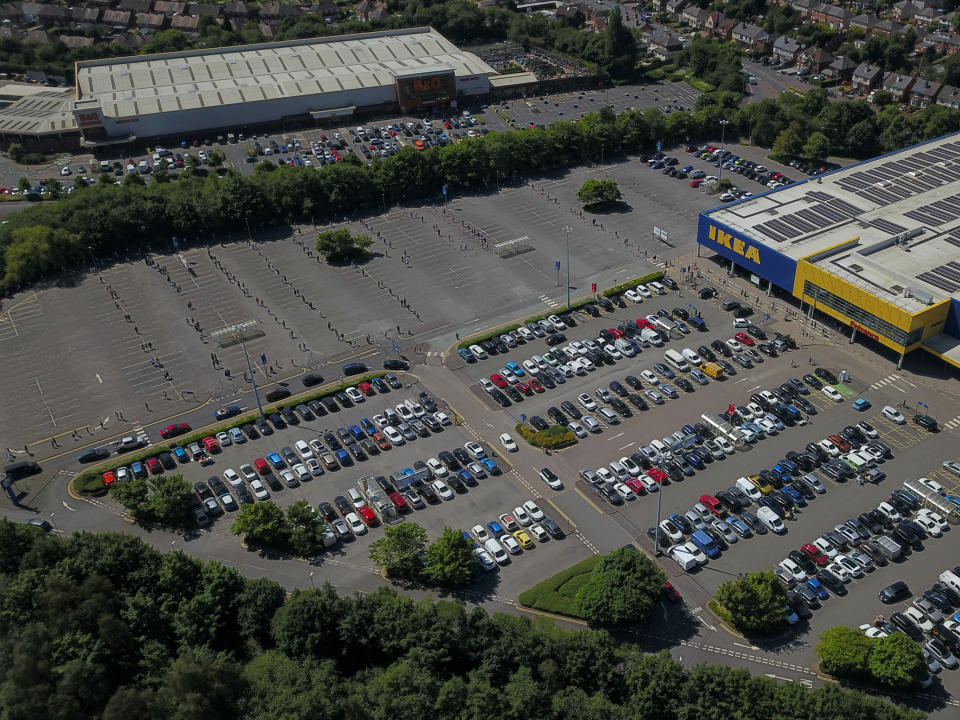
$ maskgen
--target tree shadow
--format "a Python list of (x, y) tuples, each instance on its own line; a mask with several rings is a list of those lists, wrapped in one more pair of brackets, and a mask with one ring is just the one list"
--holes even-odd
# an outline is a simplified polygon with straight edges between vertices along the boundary
[(592, 215), (601, 216), (622, 215), (633, 211), (632, 206), (627, 202), (623, 200), (598, 207), (592, 206), (584, 208)]

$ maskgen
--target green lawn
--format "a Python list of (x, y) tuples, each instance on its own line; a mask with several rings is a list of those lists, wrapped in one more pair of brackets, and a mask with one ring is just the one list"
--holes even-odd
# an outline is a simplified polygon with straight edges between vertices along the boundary
[(577, 591), (589, 578), (595, 566), (602, 561), (602, 556), (596, 555), (558, 573), (521, 594), (518, 599), (521, 605), (540, 610), (580, 618), (575, 599)]

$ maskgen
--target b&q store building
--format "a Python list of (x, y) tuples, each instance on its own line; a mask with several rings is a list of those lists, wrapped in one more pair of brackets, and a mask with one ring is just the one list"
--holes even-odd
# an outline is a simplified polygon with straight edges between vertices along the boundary
[(960, 368), (960, 134), (954, 134), (838, 170), (825, 175), (699, 214), (698, 243), (752, 275), (763, 287), (767, 282), (799, 300), (804, 311), (813, 310), (830, 316), (853, 329), (854, 337), (864, 335), (900, 354), (900, 365), (905, 354), (920, 348)]

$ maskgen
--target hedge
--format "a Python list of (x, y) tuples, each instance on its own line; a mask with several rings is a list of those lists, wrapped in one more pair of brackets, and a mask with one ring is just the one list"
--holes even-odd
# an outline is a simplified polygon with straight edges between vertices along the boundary
[[(169, 442), (161, 442), (139, 452), (116, 456), (92, 469), (84, 471), (74, 479), (73, 486), (77, 491), (86, 494), (101, 494), (107, 491), (102, 479), (104, 473), (154, 457), (177, 446), (185, 447), (206, 437), (252, 422), (259, 415), (255, 409), (244, 414), (231, 418), (227, 421), (173, 439)], [(345, 381), (323, 387), (323, 389), (290, 396), (282, 401), (264, 406), (264, 414), (268, 415), (284, 407), (292, 408), (310, 401), (332, 395), (356, 384), (386, 375), (386, 371), (380, 371), (354, 377), (350, 382)]]
[(518, 600), (522, 606), (579, 618), (579, 609), (576, 602), (577, 591), (591, 576), (595, 567), (602, 561), (603, 557), (599, 555), (594, 555), (554, 575), (520, 594)]
[(536, 431), (524, 424), (517, 424), (515, 428), (519, 435), (530, 444), (536, 447), (552, 449), (562, 449), (577, 444), (577, 439), (573, 431), (563, 425), (553, 425), (542, 431)]
[(603, 290), (602, 294), (607, 297), (612, 297), (621, 294), (627, 290), (635, 288), (639, 284), (643, 284), (655, 281), (660, 279), (666, 274), (662, 271), (656, 271), (610, 288)]

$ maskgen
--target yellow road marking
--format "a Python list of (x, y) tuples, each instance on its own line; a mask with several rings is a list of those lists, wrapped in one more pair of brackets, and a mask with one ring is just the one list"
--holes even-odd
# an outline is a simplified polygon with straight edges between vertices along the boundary
[(601, 508), (599, 507), (587, 496), (577, 487), (573, 489), (592, 507), (601, 515), (605, 514)]
[(560, 515), (562, 516), (571, 527), (575, 529), (577, 526), (553, 501), (548, 498), (544, 498), (556, 511)]

